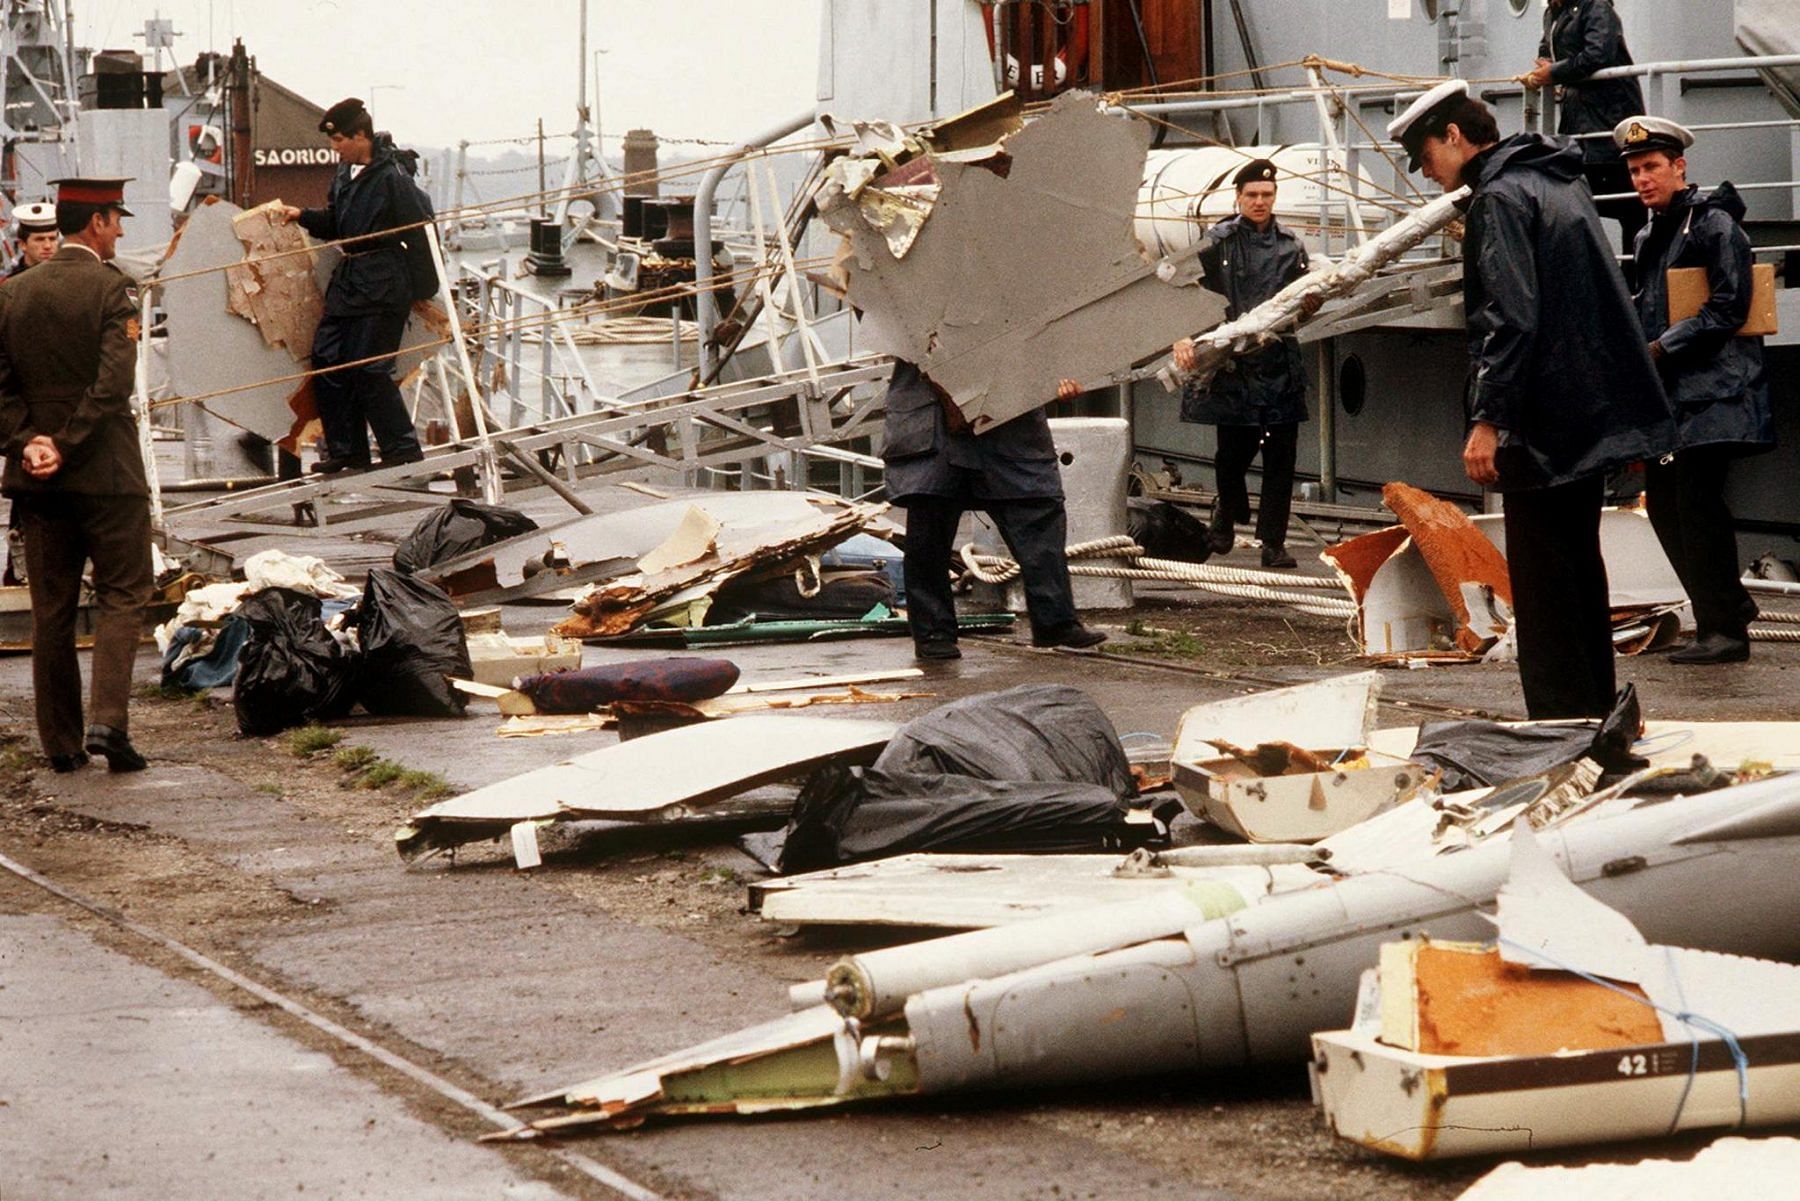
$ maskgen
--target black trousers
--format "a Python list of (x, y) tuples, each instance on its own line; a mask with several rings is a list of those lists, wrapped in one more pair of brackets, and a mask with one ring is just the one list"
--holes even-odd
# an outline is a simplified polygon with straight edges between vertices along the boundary
[(394, 361), (390, 358), (335, 370), (329, 369), (379, 355), (390, 355), (400, 347), (410, 311), (404, 308), (367, 315), (352, 316), (328, 315), (320, 321), (313, 344), (312, 367), (329, 372), (314, 377), (315, 400), (323, 429), (327, 457), (365, 464), (369, 461), (368, 433), (372, 430), (383, 459), (420, 450), (416, 433), (394, 378)]
[(1236, 524), (1248, 522), (1250, 514), (1246, 480), (1248, 468), (1261, 450), (1263, 474), (1256, 533), (1265, 546), (1284, 546), (1290, 516), (1298, 437), (1298, 422), (1266, 426), (1218, 425), (1215, 461), (1216, 485), (1220, 504)]
[(1552, 487), (1511, 492), (1504, 495), (1504, 529), (1516, 627), (1520, 675), (1529, 717), (1534, 720), (1606, 716), (1617, 693), (1611, 633), (1609, 588), (1599, 538), (1600, 512), (1604, 498), (1604, 478), (1599, 475)]
[(1650, 463), (1646, 469), (1646, 492), (1650, 518), (1660, 542), (1693, 605), (1699, 636), (1718, 633), (1743, 640), (1755, 606), (1742, 582), (1733, 518), (1724, 494), (1732, 456), (1728, 447), (1702, 446), (1679, 451), (1670, 464)]
[(32, 608), (32, 670), (35, 707), (41, 745), (46, 756), (69, 756), (81, 751), (84, 743), (82, 684), (76, 644), (83, 567), (91, 560), (95, 610), (92, 666), (91, 721), (127, 731), (132, 668), (140, 640), (142, 612), (154, 589), (149, 502), (146, 497), (63, 494), (14, 498), (14, 519), (23, 535)]
[(906, 512), (906, 542), (903, 562), (909, 624), (915, 641), (955, 641), (958, 631), (949, 577), (958, 525), (967, 508), (982, 508), (990, 515), (1020, 569), (1033, 634), (1058, 630), (1077, 620), (1066, 556), (1067, 523), (1064, 502), (1059, 498), (1003, 501), (970, 502), (934, 497), (913, 497), (903, 501)]

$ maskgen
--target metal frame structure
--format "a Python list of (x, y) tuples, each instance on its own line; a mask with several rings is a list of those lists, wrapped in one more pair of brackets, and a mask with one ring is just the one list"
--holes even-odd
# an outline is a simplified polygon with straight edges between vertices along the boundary
[[(0, 138), (8, 152), (8, 178), (0, 182), (10, 190), (17, 182), (11, 175), (11, 148), (16, 142), (28, 140), (67, 141), (73, 151), (75, 141), (68, 135), (78, 109), (77, 75), (72, 23), (65, 0), (4, 0), (0, 28)], [(22, 120), (14, 109), (23, 102), (34, 116), (52, 118), (51, 122)], [(45, 140), (45, 131), (54, 128), (57, 137)]]

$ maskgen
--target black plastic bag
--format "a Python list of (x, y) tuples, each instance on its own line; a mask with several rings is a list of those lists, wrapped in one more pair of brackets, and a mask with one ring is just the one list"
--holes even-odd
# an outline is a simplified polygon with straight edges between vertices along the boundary
[(250, 736), (266, 736), (294, 726), (341, 717), (352, 708), (359, 665), (355, 655), (337, 641), (325, 627), (319, 597), (278, 587), (255, 593), (241, 604), (236, 615), (248, 626), (248, 635), (238, 655), (233, 700), (239, 731)]
[(1169, 502), (1155, 502), (1140, 498), (1129, 498), (1127, 514), (1127, 533), (1144, 551), (1147, 557), (1180, 562), (1204, 563), (1211, 557), (1212, 551), (1206, 524), (1186, 511)]
[(1112, 723), (1087, 694), (1066, 685), (1035, 684), (969, 697), (941, 706), (903, 726), (872, 767), (887, 776), (961, 775), (986, 780), (1094, 784), (1106, 788), (1120, 801), (1136, 794), (1129, 762)]
[(370, 570), (364, 595), (352, 618), (359, 631), (363, 658), (362, 684), (357, 698), (372, 715), (461, 716), (467, 698), (448, 683), (450, 675), (466, 679), (473, 675), (465, 634), (458, 611), (448, 595), (428, 582), (387, 569), (377, 568)]
[(1429, 723), (1422, 726), (1410, 760), (1443, 770), (1441, 789), (1448, 793), (1533, 777), (1584, 757), (1597, 761), (1608, 775), (1628, 773), (1648, 763), (1630, 752), (1643, 725), (1634, 685), (1627, 685), (1618, 695), (1613, 711), (1603, 721), (1589, 720), (1513, 726), (1478, 720)]
[(461, 557), (483, 547), (539, 528), (535, 520), (516, 510), (457, 497), (425, 518), (397, 545), (393, 558), (395, 569), (410, 574), (430, 566)]
[(1074, 852), (1122, 849), (1134, 842), (1134, 829), (1124, 821), (1129, 807), (1103, 785), (1071, 782), (1016, 782), (981, 780), (964, 776), (888, 777), (873, 769), (863, 772), (831, 764), (815, 772), (801, 792), (776, 865), (784, 875), (913, 852)]
[(1028, 685), (944, 705), (902, 727), (872, 767), (862, 772), (829, 765), (814, 772), (799, 795), (779, 853), (778, 868), (787, 874), (908, 852), (996, 850), (1038, 852), (1115, 849), (1135, 844), (1155, 832), (1146, 824), (1128, 825), (1125, 819), (1136, 784), (1112, 724), (1086, 694), (1062, 685)]

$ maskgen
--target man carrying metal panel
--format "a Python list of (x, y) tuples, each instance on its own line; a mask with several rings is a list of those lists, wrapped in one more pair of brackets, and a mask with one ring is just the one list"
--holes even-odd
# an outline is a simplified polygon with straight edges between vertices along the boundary
[[(1100, 644), (1107, 636), (1082, 625), (1076, 613), (1066, 557), (1067, 523), (1060, 472), (1045, 410), (1038, 408), (976, 436), (962, 420), (960, 411), (913, 363), (897, 360), (886, 398), (883, 453), (888, 500), (907, 511), (904, 569), (909, 624), (919, 659), (959, 659), (950, 572), (957, 528), (966, 510), (987, 511), (1021, 569), (1034, 647), (1083, 649)], [(1059, 395), (1076, 395), (1076, 384), (1064, 380)]]
[(1504, 495), (1505, 548), (1511, 580), (1520, 672), (1529, 716), (1536, 719), (1604, 716), (1614, 704), (1615, 684), (1608, 583), (1598, 535), (1606, 471), (1621, 465), (1656, 459), (1674, 447), (1675, 425), (1627, 291), (1582, 178), (1582, 152), (1565, 140), (1527, 133), (1501, 139), (1491, 111), (1458, 79), (1433, 87), (1388, 126), (1416, 169), (1447, 190), (1472, 187), (1466, 222), (1463, 290), (1471, 360), (1465, 402), (1471, 429), (1462, 457), (1469, 479)]
[[(1299, 424), (1307, 420), (1304, 368), (1296, 339), (1286, 336), (1266, 349), (1241, 357), (1203, 387), (1191, 382), (1183, 391), (1180, 419), (1217, 427), (1215, 465), (1217, 497), (1208, 534), (1213, 553), (1226, 554), (1234, 547), (1233, 526), (1250, 517), (1246, 477), (1251, 461), (1261, 452), (1263, 471), (1257, 526), (1264, 568), (1294, 568), (1297, 561), (1284, 549), (1292, 496)], [(1238, 214), (1212, 227), (1199, 257), (1204, 273), (1201, 285), (1228, 299), (1227, 320), (1236, 320), (1311, 270), (1307, 254), (1297, 237), (1280, 227), (1272, 215), (1277, 191), (1275, 164), (1259, 158), (1245, 165), (1234, 177)], [(1186, 372), (1196, 368), (1195, 343), (1183, 338), (1172, 347), (1175, 364)], [(1316, 298), (1307, 307), (1316, 312)]]
[[(1741, 222), (1746, 207), (1729, 181), (1705, 193), (1687, 182), (1685, 150), (1695, 141), (1690, 131), (1672, 121), (1641, 115), (1620, 122), (1613, 135), (1629, 167), (1632, 184), (1651, 217), (1636, 241), (1638, 317), (1676, 413), (1678, 428), (1676, 454), (1647, 466), (1646, 490), (1651, 522), (1694, 607), (1697, 642), (1670, 655), (1672, 663), (1701, 664), (1742, 661), (1749, 657), (1748, 625), (1758, 610), (1742, 582), (1733, 519), (1725, 494), (1730, 464), (1735, 458), (1774, 449), (1775, 434), (1760, 337), (1742, 335), (1753, 309), (1753, 255)], [(1696, 308), (1684, 303), (1677, 290), (1692, 290)]]
[[(9, 460), (0, 487), (12, 499), (15, 522), (23, 535), (32, 608), (33, 686), (38, 729), (44, 752), (57, 772), (72, 771), (88, 763), (88, 753), (105, 755), (112, 771), (135, 771), (147, 765), (126, 734), (132, 667), (140, 639), (142, 611), (154, 586), (147, 478), (131, 399), (135, 382), (137, 309), (127, 277), (109, 262), (129, 212), (123, 204), (124, 179), (59, 179), (56, 221), (66, 239), (56, 256), (0, 288), (0, 450)], [(84, 567), (89, 561), (96, 614), (92, 662), (92, 717), (84, 735), (76, 636)]]
[(21, 250), (20, 257), (1, 282), (13, 279), (28, 269), (49, 260), (57, 253), (62, 239), (57, 226), (55, 204), (47, 202), (38, 202), (18, 206), (14, 211), (17, 235)]
[[(1558, 132), (1564, 135), (1609, 133), (1620, 120), (1645, 110), (1641, 88), (1636, 78), (1592, 80), (1595, 71), (1633, 64), (1620, 19), (1611, 0), (1548, 0), (1536, 67), (1520, 79), (1532, 87), (1559, 86)], [(1629, 178), (1617, 147), (1606, 137), (1580, 138), (1585, 176), (1595, 196), (1631, 191)], [(1598, 203), (1601, 216), (1621, 222), (1623, 252), (1629, 253), (1646, 218), (1640, 205), (1629, 199)]]
[(310, 235), (325, 240), (350, 239), (327, 287), (324, 314), (312, 343), (312, 368), (326, 372), (314, 378), (315, 396), (325, 439), (325, 454), (313, 470), (327, 474), (370, 467), (369, 432), (374, 432), (383, 466), (419, 462), (424, 456), (394, 377), (394, 355), (400, 348), (413, 300), (405, 238), (421, 236), (416, 226), (429, 218), (423, 199), (386, 135), (376, 135), (370, 114), (359, 99), (349, 98), (330, 108), (319, 124), (341, 160), (323, 209), (283, 208), (284, 220), (297, 220)]

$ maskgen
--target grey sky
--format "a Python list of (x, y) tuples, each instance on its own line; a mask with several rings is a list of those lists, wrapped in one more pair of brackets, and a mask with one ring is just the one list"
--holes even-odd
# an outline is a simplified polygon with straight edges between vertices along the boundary
[[(551, 133), (573, 128), (577, 95), (578, 0), (165, 0), (73, 0), (77, 37), (94, 48), (143, 48), (142, 24), (157, 11), (175, 20), (177, 59), (187, 64), (209, 45), (224, 52), (239, 35), (265, 74), (324, 106), (351, 94), (369, 98), (378, 122), (404, 144), (432, 145), (528, 135), (540, 115)], [(589, 0), (589, 89), (594, 87), (592, 51), (600, 48), (600, 120), (609, 136), (644, 125), (665, 136), (728, 139), (750, 134), (810, 105), (817, 89), (818, 0)]]

